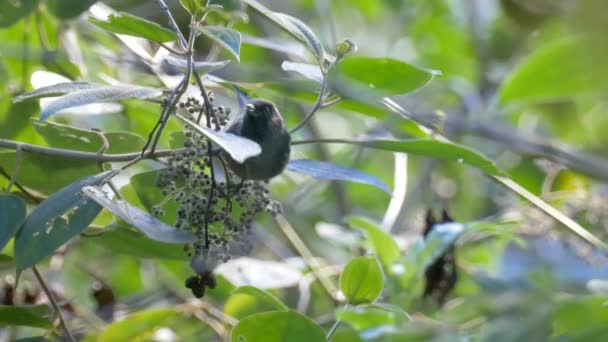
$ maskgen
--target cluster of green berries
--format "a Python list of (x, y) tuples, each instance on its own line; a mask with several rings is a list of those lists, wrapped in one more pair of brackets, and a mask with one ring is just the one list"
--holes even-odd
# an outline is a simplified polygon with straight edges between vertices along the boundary
[[(270, 198), (267, 181), (256, 181), (240, 179), (224, 165), (220, 158), (216, 157), (208, 137), (185, 127), (183, 149), (175, 152), (166, 160), (167, 168), (160, 173), (157, 182), (165, 199), (151, 210), (154, 216), (164, 216), (166, 204), (174, 200), (178, 205), (175, 224), (176, 229), (193, 232), (197, 238), (197, 242), (185, 246), (185, 250), (191, 259), (204, 260), (205, 267), (195, 270), (197, 274), (187, 279), (186, 286), (198, 297), (203, 295), (205, 286), (213, 288), (210, 273), (217, 264), (230, 260), (233, 254), (248, 254), (252, 248), (249, 237), (256, 215), (265, 212), (275, 215), (281, 212), (281, 205)], [(230, 110), (221, 106), (213, 106), (214, 118), (212, 122), (220, 129), (226, 126), (230, 118)], [(187, 112), (194, 120), (201, 109), (200, 101), (189, 97), (186, 101), (178, 104), (181, 112)], [(201, 124), (206, 122), (204, 115)]]

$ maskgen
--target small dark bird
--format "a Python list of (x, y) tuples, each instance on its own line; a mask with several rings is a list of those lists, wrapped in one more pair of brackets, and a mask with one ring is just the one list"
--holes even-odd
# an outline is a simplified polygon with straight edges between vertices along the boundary
[(289, 160), (290, 152), (290, 136), (285, 127), (283, 119), (275, 105), (270, 101), (259, 99), (251, 99), (246, 102), (240, 116), (227, 127), (227, 132), (249, 139), (259, 144), (261, 148), (261, 154), (247, 159), (244, 163), (240, 163), (231, 158), (229, 154), (224, 151), (220, 151), (220, 156), (235, 174), (242, 179), (255, 180), (267, 180), (280, 174), (285, 168)]
[[(434, 298), (440, 306), (445, 302), (449, 294), (454, 287), (458, 278), (456, 264), (456, 247), (453, 245), (447, 249), (445, 253), (441, 256), (425, 270), (425, 288), (423, 296), (425, 298), (429, 297)], [(445, 210), (443, 211), (441, 221), (437, 222), (433, 214), (432, 210), (428, 210), (425, 218), (426, 224), (423, 234), (425, 239), (435, 226), (435, 225), (454, 221)]]

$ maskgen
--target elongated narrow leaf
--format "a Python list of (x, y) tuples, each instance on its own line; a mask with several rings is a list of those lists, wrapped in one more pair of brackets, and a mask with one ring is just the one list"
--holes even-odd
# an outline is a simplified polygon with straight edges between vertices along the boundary
[(89, 21), (94, 24), (113, 33), (129, 35), (144, 38), (161, 43), (178, 40), (177, 34), (171, 30), (151, 21), (122, 12), (117, 13), (109, 16), (107, 22), (93, 17), (89, 17)]
[(240, 57), (241, 35), (238, 31), (224, 27), (220, 26), (204, 26), (198, 28), (197, 27), (198, 31), (204, 34), (218, 43), (223, 47), (229, 51), (240, 62)]
[(41, 120), (45, 120), (50, 116), (58, 111), (68, 108), (95, 103), (113, 102), (115, 101), (134, 98), (139, 99), (146, 99), (162, 96), (162, 90), (154, 88), (134, 86), (103, 86), (91, 89), (87, 89), (69, 93), (52, 102), (41, 111)]
[(88, 186), (81, 189), (84, 194), (123, 220), (141, 231), (150, 238), (161, 242), (172, 243), (191, 243), (196, 241), (195, 235), (186, 231), (180, 231), (158, 220), (151, 215), (135, 207), (124, 201), (114, 201), (107, 197), (105, 193), (96, 187)]
[(39, 88), (35, 90), (22, 94), (12, 99), (13, 103), (17, 103), (31, 98), (37, 98), (51, 96), (56, 96), (77, 91), (98, 88), (104, 86), (101, 84), (99, 84), (81, 81), (82, 82), (65, 82)]
[(347, 97), (368, 102), (372, 99), (409, 93), (429, 83), (438, 72), (420, 68), (399, 60), (388, 58), (379, 58), (363, 56), (348, 56), (338, 62), (330, 71), (328, 75), (328, 82), (332, 89)]
[(410, 140), (369, 140), (364, 142), (363, 146), (392, 151), (397, 152), (402, 152), (419, 155), (454, 161), (462, 162), (478, 168), (483, 171), (491, 175), (498, 175), (502, 173), (496, 166), (493, 161), (489, 160), (478, 152), (465, 146), (452, 143), (439, 141), (430, 139), (412, 139)]
[(374, 253), (378, 255), (384, 266), (389, 266), (399, 258), (400, 253), (398, 245), (392, 236), (386, 231), (377, 225), (364, 218), (355, 216), (347, 217), (348, 224), (353, 227), (362, 230), (372, 246)]
[(261, 14), (274, 22), (304, 44), (314, 55), (318, 61), (324, 61), (326, 53), (319, 39), (315, 35), (309, 27), (298, 19), (282, 13), (274, 12), (264, 6), (255, 0), (245, 0), (243, 1)]
[(340, 288), (348, 303), (353, 305), (366, 304), (370, 304), (378, 298), (383, 290), (384, 282), (382, 270), (375, 256), (356, 257), (350, 261), (344, 269), (340, 278)]
[(207, 137), (217, 144), (223, 149), (230, 154), (231, 157), (237, 162), (242, 163), (247, 159), (259, 155), (261, 152), (261, 147), (253, 141), (230, 133), (218, 131), (200, 126), (190, 120), (179, 115), (177, 115), (178, 118), (194, 129)]
[(243, 294), (252, 296), (257, 298), (273, 307), (278, 310), (288, 310), (288, 307), (284, 304), (277, 298), (271, 294), (265, 291), (252, 286), (241, 286), (232, 292), (232, 295), (237, 294)]
[(8, 242), (18, 231), (25, 219), (26, 215), (26, 204), (21, 198), (9, 193), (0, 193), (0, 250), (2, 250)]
[(50, 329), (54, 326), (47, 316), (51, 314), (49, 306), (47, 305), (15, 306), (17, 305), (0, 305), (0, 326), (6, 327), (9, 326), (26, 326)]
[[(211, 62), (194, 62), (193, 66), (194, 70), (199, 71), (197, 72), (205, 73), (220, 69), (224, 67), (231, 62), (228, 60), (221, 60), (223, 61)], [(186, 59), (178, 58), (172, 56), (168, 56), (166, 60), (169, 64), (175, 67), (181, 71), (187, 71), (188, 63)]]
[(232, 332), (231, 341), (236, 342), (249, 341), (282, 342), (282, 341), (299, 342), (321, 342), (326, 341), (324, 333), (320, 326), (310, 319), (303, 315), (291, 310), (287, 311), (273, 311), (260, 313), (251, 315), (240, 320), (238, 324), (233, 328)]
[(292, 160), (288, 163), (287, 168), (290, 171), (296, 172), (308, 175), (318, 179), (347, 181), (370, 185), (378, 188), (391, 195), (391, 189), (381, 180), (376, 177), (357, 170), (329, 162), (327, 162), (312, 160), (301, 159), (299, 160)]
[(313, 64), (292, 62), (288, 61), (284, 61), (281, 65), (281, 68), (286, 71), (293, 71), (298, 73), (303, 76), (320, 84), (323, 80), (323, 75), (319, 66)]
[(84, 195), (81, 190), (85, 186), (101, 184), (108, 175), (108, 171), (97, 175), (86, 177), (63, 188), (53, 194), (40, 204), (27, 218), (15, 239), (15, 253), (17, 276), (25, 269), (32, 266), (53, 253), (56, 249), (81, 232), (88, 226), (101, 211), (101, 207)]

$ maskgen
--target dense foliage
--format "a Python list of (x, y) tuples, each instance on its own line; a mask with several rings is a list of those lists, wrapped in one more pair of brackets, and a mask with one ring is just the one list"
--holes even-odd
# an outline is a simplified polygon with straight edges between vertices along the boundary
[(309, 341), (543, 341), (593, 341), (608, 336), (608, 214), (608, 164), (606, 146), (608, 73), (607, 2), (600, 0), (476, 0), (318, 0), (129, 0), (7, 0), (0, 5), (0, 340)]

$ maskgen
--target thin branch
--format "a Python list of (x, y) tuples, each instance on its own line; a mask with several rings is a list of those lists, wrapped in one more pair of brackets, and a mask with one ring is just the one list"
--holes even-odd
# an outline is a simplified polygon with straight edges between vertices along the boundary
[[(331, 341), (332, 338), (341, 323), (341, 320), (337, 319), (335, 322), (328, 332), (326, 337), (327, 341)], [(344, 310), (347, 310), (349, 308), (349, 304), (346, 304), (344, 308)]]
[[(127, 162), (141, 156), (140, 152), (117, 154), (100, 154), (96, 152), (87, 152), (68, 149), (54, 148), (28, 144), (10, 140), (0, 139), (0, 148), (4, 148), (17, 149), (19, 145), (24, 153), (25, 152), (51, 156), (71, 158), (76, 158), (85, 161), (112, 162)], [(166, 150), (159, 150), (153, 153), (148, 151), (143, 155), (142, 159), (153, 159), (162, 157), (166, 157), (177, 151), (181, 151), (183, 149), (170, 149)]]
[(167, 17), (169, 24), (171, 28), (178, 36), (183, 49), (184, 50), (188, 50), (188, 43), (183, 34), (179, 28), (172, 15), (168, 7), (164, 1), (162, 0), (156, 0), (156, 1), (158, 5), (165, 14)]
[(10, 191), (12, 187), (15, 183), (19, 174), (22, 160), (22, 145), (18, 143), (16, 150), (15, 159), (15, 163), (13, 171), (13, 173), (11, 176), (10, 181), (6, 189), (7, 192), (11, 192)]
[(310, 268), (332, 299), (335, 300), (338, 293), (337, 287), (332, 283), (328, 277), (319, 270), (319, 264), (315, 259), (311, 252), (284, 216), (279, 214), (274, 218), (283, 232), (297, 251), (303, 258), (305, 262)]
[(323, 100), (326, 87), (326, 79), (325, 75), (323, 75), (323, 79), (321, 83), (319, 94), (313, 106), (310, 110), (309, 112), (299, 124), (288, 132), (290, 135), (294, 133), (304, 126), (322, 105)]
[(36, 266), (32, 266), (33, 272), (39, 283), (46, 295), (55, 311), (60, 321), (60, 325), (64, 331), (67, 337), (70, 341), (75, 342), (76, 340), (69, 329), (63, 315), (62, 311), (53, 295), (48, 287), (45, 282), (43, 278), (37, 269)]

